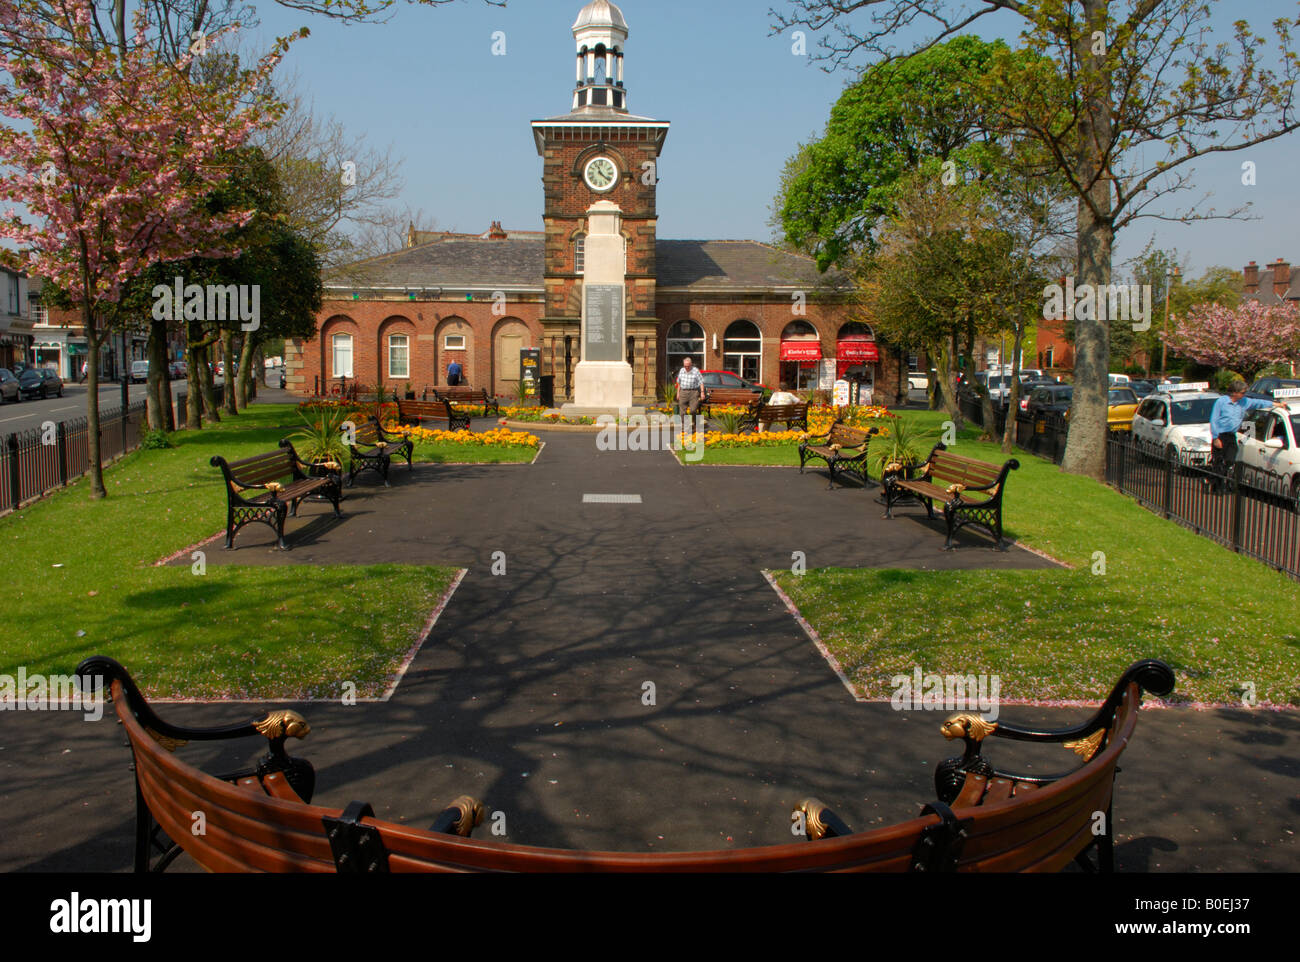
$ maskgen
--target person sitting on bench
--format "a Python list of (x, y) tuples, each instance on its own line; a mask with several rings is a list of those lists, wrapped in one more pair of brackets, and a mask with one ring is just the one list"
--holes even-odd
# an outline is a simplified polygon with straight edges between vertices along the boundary
[[(790, 392), (788, 382), (781, 382), (778, 391), (774, 393), (764, 402), (765, 406), (775, 406), (801, 403), (799, 397)], [(767, 422), (760, 421), (757, 426), (758, 433), (765, 433), (770, 426)]]

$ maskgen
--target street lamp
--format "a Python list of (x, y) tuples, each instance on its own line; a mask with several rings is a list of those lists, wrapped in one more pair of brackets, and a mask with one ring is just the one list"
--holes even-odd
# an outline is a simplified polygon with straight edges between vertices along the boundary
[(1162, 353), (1161, 376), (1162, 383), (1167, 376), (1167, 340), (1169, 329), (1169, 306), (1170, 294), (1173, 281), (1180, 276), (1180, 269), (1175, 266), (1166, 268), (1166, 289), (1164, 327), (1164, 335), (1162, 339)]

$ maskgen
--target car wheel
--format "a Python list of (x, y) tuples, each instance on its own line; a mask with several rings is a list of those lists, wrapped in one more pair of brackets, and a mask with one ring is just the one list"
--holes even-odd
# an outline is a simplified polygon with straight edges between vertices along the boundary
[(1165, 453), (1166, 461), (1173, 461), (1173, 469), (1175, 473), (1181, 473), (1182, 466), (1179, 460), (1179, 450), (1175, 444), (1170, 444), (1166, 446)]

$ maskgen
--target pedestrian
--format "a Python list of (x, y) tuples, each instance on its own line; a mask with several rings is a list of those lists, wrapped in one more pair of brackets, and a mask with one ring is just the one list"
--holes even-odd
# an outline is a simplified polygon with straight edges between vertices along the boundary
[(452, 360), (448, 366), (447, 371), (447, 378), (449, 386), (459, 386), (461, 382), (462, 372), (462, 366), (458, 360)]
[(1224, 482), (1238, 456), (1237, 431), (1249, 410), (1272, 407), (1287, 410), (1285, 403), (1258, 398), (1245, 398), (1247, 386), (1243, 380), (1237, 379), (1230, 383), (1227, 395), (1220, 396), (1214, 403), (1210, 414), (1211, 444), (1211, 469), (1214, 478), (1204, 478), (1202, 486), (1217, 494), (1224, 490)]
[[(765, 403), (765, 406), (780, 406), (800, 403), (798, 396), (789, 392), (789, 384), (781, 381), (779, 390), (772, 394)], [(766, 432), (770, 426), (768, 422), (760, 421), (757, 428), (759, 434)]]
[(687, 415), (694, 416), (698, 413), (703, 385), (702, 375), (699, 370), (694, 368), (691, 357), (685, 357), (676, 379), (678, 413), (684, 417)]

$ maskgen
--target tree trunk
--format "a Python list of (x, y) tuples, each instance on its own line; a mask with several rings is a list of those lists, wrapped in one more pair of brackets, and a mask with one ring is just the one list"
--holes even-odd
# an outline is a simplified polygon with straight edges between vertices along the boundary
[(234, 334), (233, 329), (222, 329), (221, 334), (221, 343), (224, 366), (224, 392), (223, 401), (226, 412), (231, 415), (236, 415), (238, 411), (237, 398), (237, 375), (234, 369)]
[(187, 347), (186, 354), (187, 384), (187, 401), (186, 425), (188, 429), (201, 430), (203, 405), (199, 366), (202, 350), (192, 344)]
[(963, 426), (960, 408), (957, 402), (957, 397), (955, 385), (955, 375), (953, 371), (951, 346), (944, 340), (938, 346), (935, 358), (936, 368), (936, 380), (940, 385), (943, 406), (958, 429)]
[(1081, 79), (1083, 107), (1077, 126), (1076, 172), (1079, 183), (1091, 186), (1077, 204), (1077, 256), (1080, 285), (1092, 285), (1094, 309), (1090, 318), (1075, 317), (1075, 365), (1070, 429), (1061, 467), (1065, 471), (1105, 480), (1109, 352), (1109, 323), (1098, 319), (1097, 304), (1110, 282), (1114, 234), (1112, 190), (1102, 163), (1113, 140), (1110, 85), (1103, 54), (1092, 54), (1090, 34), (1093, 29), (1104, 29), (1108, 0), (1083, 0), (1084, 24), (1089, 25), (1076, 42), (1076, 55), (1083, 68)]
[(216, 397), (213, 365), (210, 362), (210, 354), (211, 342), (204, 343), (199, 368), (199, 375), (203, 393), (204, 405), (203, 415), (206, 420), (217, 424), (221, 421), (220, 408)]
[(91, 485), (91, 498), (98, 500), (106, 497), (101, 461), (100, 424), (98, 398), (98, 367), (100, 340), (100, 333), (96, 328), (96, 320), (88, 304), (83, 304), (81, 314), (87, 341), (87, 427), (88, 463)]
[(167, 413), (170, 409), (170, 388), (167, 376), (166, 359), (166, 321), (151, 320), (147, 345), (148, 369), (146, 397), (147, 403), (147, 422), (150, 430), (159, 431), (169, 430), (167, 422)]
[(254, 335), (250, 332), (245, 334), (241, 348), (239, 362), (239, 369), (237, 377), (238, 408), (242, 410), (249, 404), (250, 382), (254, 368), (255, 358)]
[(1009, 454), (1013, 451), (1015, 437), (1015, 415), (1019, 408), (1020, 388), (1020, 356), (1026, 324), (1022, 321), (1013, 328), (1012, 371), (1009, 387), (1007, 413), (1001, 446), (1002, 453)]

